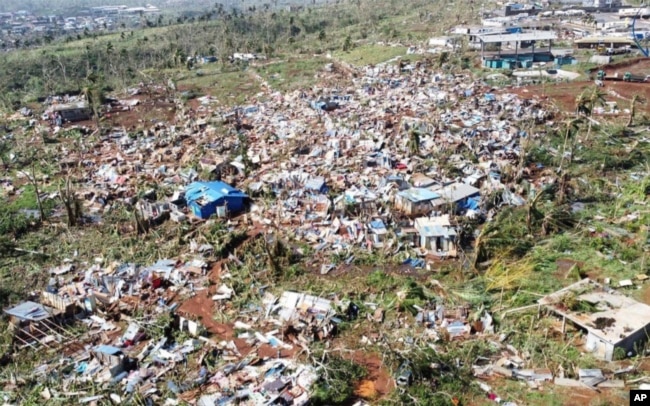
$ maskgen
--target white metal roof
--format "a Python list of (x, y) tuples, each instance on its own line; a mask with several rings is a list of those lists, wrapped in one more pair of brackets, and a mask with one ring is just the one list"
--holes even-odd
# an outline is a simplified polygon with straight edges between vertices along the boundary
[(477, 37), (481, 42), (486, 43), (511, 42), (532, 41), (552, 40), (557, 38), (555, 31), (532, 31), (532, 32), (508, 34), (489, 34), (477, 35)]

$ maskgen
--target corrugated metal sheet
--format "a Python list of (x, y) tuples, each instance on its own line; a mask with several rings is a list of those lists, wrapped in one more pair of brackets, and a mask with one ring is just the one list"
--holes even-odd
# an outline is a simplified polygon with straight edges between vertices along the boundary
[(417, 188), (412, 188), (399, 192), (397, 195), (408, 200), (412, 202), (418, 202), (432, 200), (440, 198), (440, 195), (427, 189)]
[(5, 310), (5, 313), (11, 316), (13, 316), (21, 320), (34, 321), (38, 321), (46, 319), (55, 314), (56, 310), (52, 308), (47, 307), (35, 302), (28, 301), (20, 304), (10, 309)]

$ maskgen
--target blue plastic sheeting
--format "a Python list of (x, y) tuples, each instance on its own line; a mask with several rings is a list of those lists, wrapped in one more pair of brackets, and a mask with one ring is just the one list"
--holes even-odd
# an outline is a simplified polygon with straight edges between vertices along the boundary
[(104, 345), (100, 345), (96, 347), (94, 351), (98, 353), (101, 353), (113, 356), (118, 355), (122, 353), (122, 349), (112, 346)]
[(403, 263), (403, 265), (406, 265), (411, 266), (415, 268), (423, 268), (426, 262), (422, 259), (412, 258), (407, 258)]
[(463, 201), (459, 202), (458, 203), (458, 207), (462, 209), (465, 209), (478, 210), (480, 206), (479, 203), (479, 199), (477, 198), (468, 198)]
[(185, 191), (185, 195), (188, 205), (196, 216), (203, 219), (208, 218), (217, 212), (217, 206), (222, 207), (227, 204), (228, 211), (237, 212), (243, 210), (244, 202), (248, 197), (245, 193), (223, 182), (217, 181), (211, 182), (194, 182), (187, 186)]
[(210, 201), (218, 200), (225, 196), (236, 196), (244, 198), (248, 196), (236, 188), (235, 188), (223, 182), (217, 181), (210, 182), (194, 182), (187, 186), (185, 192), (186, 201), (194, 201), (203, 198)]

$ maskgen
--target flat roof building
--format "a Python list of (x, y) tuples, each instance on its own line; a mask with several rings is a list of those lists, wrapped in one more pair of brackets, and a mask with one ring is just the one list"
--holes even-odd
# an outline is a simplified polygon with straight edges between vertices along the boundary
[[(554, 31), (543, 31), (535, 31), (508, 33), (486, 33), (481, 35), (477, 35), (476, 39), (480, 45), (483, 65), (490, 68), (515, 68), (524, 64), (531, 64), (535, 62), (547, 62), (552, 59), (551, 53), (552, 49), (552, 42), (558, 37)], [(496, 45), (497, 49), (496, 54), (486, 55), (486, 45)], [(511, 44), (514, 48), (514, 53), (511, 49), (506, 53), (502, 54), (502, 48), (503, 44)], [(548, 42), (548, 47), (540, 47), (539, 42)], [(536, 47), (538, 51), (536, 54)]]
[(585, 348), (599, 358), (609, 361), (614, 359), (615, 350), (620, 348), (625, 355), (636, 352), (637, 347), (646, 341), (650, 327), (650, 306), (628, 297), (608, 287), (602, 285), (587, 278), (554, 293), (546, 296), (538, 301), (539, 305), (544, 307), (562, 318), (563, 322), (562, 326), (563, 332), (567, 320), (588, 333)]
[(587, 37), (573, 41), (577, 48), (592, 48), (601, 45), (612, 48), (618, 48), (628, 46), (635, 46), (634, 40), (630, 38), (622, 36), (593, 36)]

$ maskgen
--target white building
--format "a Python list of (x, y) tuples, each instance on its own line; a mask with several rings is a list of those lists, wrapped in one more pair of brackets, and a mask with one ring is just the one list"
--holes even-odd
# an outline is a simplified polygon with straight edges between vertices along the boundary
[(424, 217), (416, 218), (414, 226), (419, 235), (419, 243), (420, 247), (428, 251), (428, 253), (436, 256), (457, 257), (457, 250), (456, 231), (451, 225), (449, 219), (449, 214), (437, 217)]
[[(562, 318), (562, 329), (564, 333), (567, 320), (587, 333), (585, 349), (599, 358), (609, 361), (613, 360), (616, 351), (619, 347), (623, 356), (633, 353), (646, 341), (650, 332), (650, 306), (630, 298), (610, 288), (599, 284), (587, 278), (554, 293), (546, 296), (538, 301), (539, 305), (544, 307)], [(594, 311), (583, 311), (583, 307), (592, 307)], [(572, 304), (574, 308), (568, 308), (567, 303)]]

